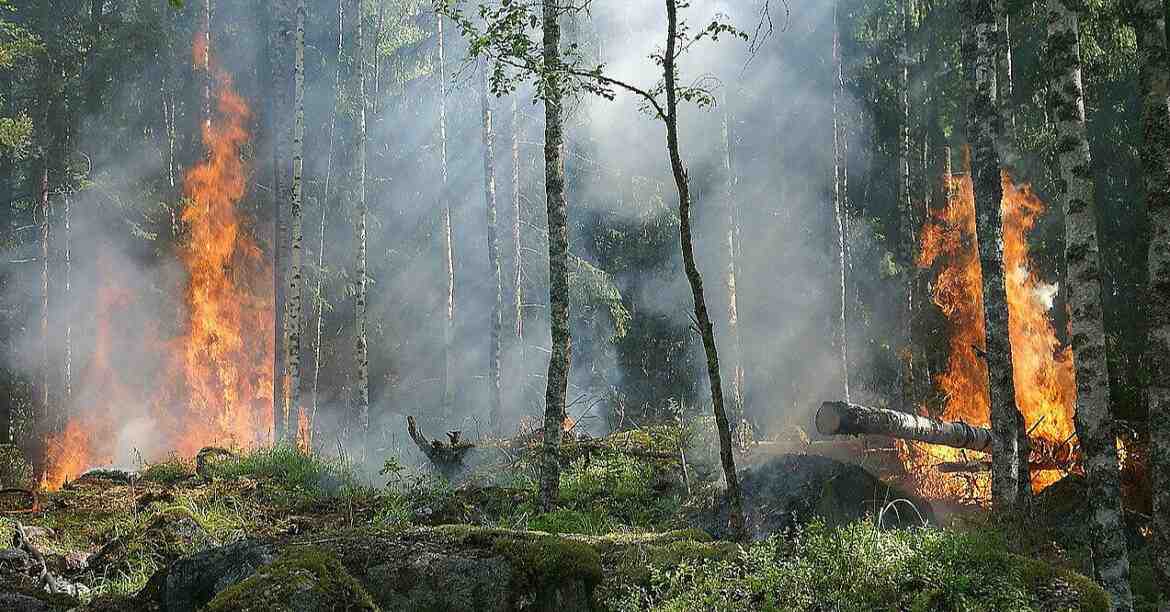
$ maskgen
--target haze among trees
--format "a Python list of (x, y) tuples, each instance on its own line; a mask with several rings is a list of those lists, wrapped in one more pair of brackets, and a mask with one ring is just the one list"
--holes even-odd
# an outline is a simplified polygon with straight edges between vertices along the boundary
[[(333, 599), (363, 609), (601, 609), (1094, 609), (1168, 611), (1170, 598), (1170, 4), (1160, 0), (756, 0), (738, 3), (686, 0), (522, 2), (514, 0), (0, 0), (0, 511), (11, 523), (12, 558), (0, 554), (0, 599), (62, 593), (82, 603), (244, 610), (260, 592), (289, 598), (278, 578), (288, 568), (314, 575), (312, 610)], [(221, 553), (265, 560), (189, 603), (176, 604), (184, 561)], [(357, 542), (369, 544), (410, 587), (372, 575)], [(167, 535), (180, 507), (197, 530)], [(456, 582), (479, 585), (463, 600)]]

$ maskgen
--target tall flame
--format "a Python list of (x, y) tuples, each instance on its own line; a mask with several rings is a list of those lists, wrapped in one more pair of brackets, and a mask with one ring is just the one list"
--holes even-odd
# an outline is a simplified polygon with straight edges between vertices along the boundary
[[(275, 343), (271, 324), (274, 314), (271, 266), (254, 240), (246, 232), (237, 206), (246, 192), (247, 169), (241, 157), (241, 148), (248, 143), (248, 105), (233, 89), (230, 77), (211, 63), (217, 85), (215, 114), (201, 126), (206, 158), (189, 170), (184, 181), (185, 206), (181, 217), (188, 234), (179, 256), (188, 274), (184, 292), (186, 319), (182, 335), (164, 343), (145, 333), (158, 355), (161, 379), (126, 383), (135, 374), (110, 365), (112, 326), (133, 298), (125, 290), (107, 286), (100, 291), (95, 349), (81, 387), (102, 390), (98, 393), (81, 394), (63, 431), (48, 440), (46, 471), (41, 485), (54, 489), (86, 468), (109, 463), (127, 450), (116, 446), (143, 442), (125, 431), (128, 422), (134, 421), (154, 442), (144, 446), (148, 460), (173, 452), (190, 455), (206, 444), (252, 445), (268, 439), (272, 423), (272, 384)], [(204, 36), (196, 36), (194, 55), (201, 59), (206, 52)]]
[[(1003, 222), (1004, 260), (1016, 401), (1023, 415), (1035, 454), (1050, 458), (1065, 448), (1064, 458), (1072, 455), (1073, 413), (1075, 405), (1075, 379), (1071, 347), (1060, 344), (1049, 317), (1057, 287), (1042, 282), (1031, 265), (1028, 235), (1047, 208), (1028, 185), (1016, 186), (1006, 171), (1003, 175)], [(945, 396), (943, 420), (961, 420), (981, 427), (990, 424), (986, 364), (975, 352), (985, 347), (981, 274), (977, 245), (973, 188), (969, 174), (943, 177), (950, 193), (944, 210), (934, 212), (923, 229), (917, 265), (922, 268), (940, 268), (932, 289), (932, 299), (950, 323), (951, 335), (947, 367), (935, 380)], [(989, 493), (989, 477), (985, 472), (952, 476), (937, 473), (932, 467), (940, 463), (965, 459), (964, 450), (925, 444), (902, 445), (903, 459), (923, 493), (938, 497), (953, 497), (969, 494), (985, 500)], [(1060, 470), (1034, 470), (1031, 475), (1034, 489), (1039, 491), (1061, 477)]]

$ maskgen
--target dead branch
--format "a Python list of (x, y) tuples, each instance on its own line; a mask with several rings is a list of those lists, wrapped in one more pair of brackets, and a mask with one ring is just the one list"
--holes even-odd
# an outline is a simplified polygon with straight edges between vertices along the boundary
[(49, 573), (47, 568), (47, 564), (43, 555), (33, 544), (31, 540), (27, 535), (22, 524), (18, 521), (15, 521), (15, 528), (13, 542), (15, 548), (24, 550), (30, 554), (40, 565), (41, 569), (38, 579), (49, 587), (49, 593), (56, 594), (59, 592), (55, 583)]

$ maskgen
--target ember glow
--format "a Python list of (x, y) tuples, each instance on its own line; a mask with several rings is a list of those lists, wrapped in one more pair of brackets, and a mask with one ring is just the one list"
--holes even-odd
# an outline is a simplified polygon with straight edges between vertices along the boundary
[[(1004, 254), (1016, 398), (1030, 436), (1033, 463), (1066, 462), (1073, 454), (1073, 413), (1075, 406), (1075, 377), (1072, 350), (1058, 341), (1049, 316), (1057, 287), (1044, 283), (1036, 274), (1030, 260), (1028, 235), (1047, 208), (1028, 185), (1015, 186), (1006, 172), (1003, 176)], [(984, 332), (981, 275), (977, 244), (974, 200), (970, 175), (944, 177), (951, 195), (944, 210), (934, 212), (923, 229), (917, 266), (938, 271), (932, 287), (932, 299), (950, 323), (950, 349), (946, 370), (935, 378), (946, 397), (942, 418), (949, 421), (960, 420), (974, 425), (989, 426), (989, 406), (986, 363), (976, 354), (975, 347), (984, 348)], [(914, 443), (900, 445), (903, 461), (920, 491), (927, 496), (987, 500), (990, 492), (990, 473), (941, 474), (933, 467), (943, 462), (986, 461), (988, 457), (948, 447)], [(1059, 469), (1033, 470), (1031, 482), (1037, 492), (1064, 476)]]
[[(44, 486), (53, 490), (90, 467), (110, 464), (131, 445), (148, 461), (175, 452), (189, 457), (208, 444), (248, 446), (267, 440), (272, 427), (273, 325), (274, 308), (271, 264), (246, 230), (237, 206), (246, 192), (247, 169), (239, 151), (248, 141), (248, 104), (232, 89), (231, 77), (211, 64), (217, 86), (215, 111), (202, 128), (206, 158), (187, 172), (184, 183), (185, 206), (181, 215), (186, 235), (179, 256), (187, 273), (184, 295), (185, 319), (180, 336), (164, 341), (150, 334), (160, 368), (156, 378), (110, 365), (111, 327), (119, 321), (119, 310), (133, 298), (113, 287), (100, 293), (95, 351), (80, 387), (102, 391), (79, 393), (62, 433), (50, 437)], [(197, 36), (194, 51), (197, 65), (202, 63), (204, 36)]]

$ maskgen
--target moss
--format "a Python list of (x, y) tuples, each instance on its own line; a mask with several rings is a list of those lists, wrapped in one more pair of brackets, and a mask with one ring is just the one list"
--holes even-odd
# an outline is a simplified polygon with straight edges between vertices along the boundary
[(734, 560), (738, 556), (740, 548), (737, 544), (726, 542), (702, 542), (682, 540), (663, 544), (637, 545), (624, 547), (614, 553), (607, 561), (606, 566), (612, 565), (616, 571), (612, 581), (621, 584), (648, 584), (653, 572), (673, 569), (685, 563), (701, 564), (711, 562), (721, 562)]
[(172, 485), (195, 476), (195, 467), (192, 462), (177, 456), (172, 456), (164, 461), (149, 465), (141, 476), (141, 480), (166, 485)]
[(378, 610), (370, 596), (353, 577), (348, 574), (334, 555), (319, 548), (308, 546), (288, 549), (273, 563), (242, 582), (219, 593), (207, 606), (207, 612), (250, 611), (348, 610)]
[(1014, 554), (1009, 557), (1019, 566), (1022, 578), (1032, 593), (1042, 594), (1052, 589), (1055, 584), (1059, 583), (1067, 589), (1071, 589), (1071, 594), (1081, 612), (1106, 612), (1111, 609), (1109, 595), (1098, 585), (1088, 577), (1049, 564), (1038, 560), (1025, 558)]
[(508, 559), (516, 571), (522, 575), (534, 586), (541, 588), (567, 578), (577, 578), (592, 586), (600, 582), (602, 576), (600, 553), (586, 542), (539, 532), (527, 532), (496, 528), (487, 528), (468, 525), (445, 525), (428, 530), (440, 535), (450, 543), (488, 549)]

